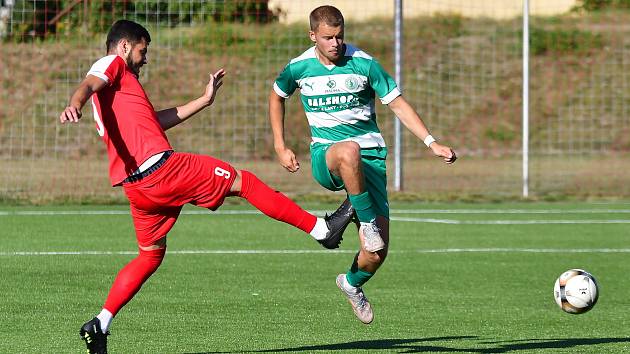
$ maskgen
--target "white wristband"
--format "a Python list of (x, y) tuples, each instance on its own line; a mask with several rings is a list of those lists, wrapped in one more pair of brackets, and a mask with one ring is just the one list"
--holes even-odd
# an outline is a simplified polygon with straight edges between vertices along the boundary
[(424, 140), (424, 144), (428, 147), (429, 147), (431, 143), (435, 142), (436, 140), (432, 135), (428, 135)]

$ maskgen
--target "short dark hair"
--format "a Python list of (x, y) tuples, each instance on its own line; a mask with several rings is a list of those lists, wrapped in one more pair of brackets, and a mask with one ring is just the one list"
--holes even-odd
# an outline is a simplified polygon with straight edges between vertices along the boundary
[(121, 39), (127, 39), (132, 43), (136, 43), (140, 42), (144, 38), (148, 44), (151, 40), (149, 33), (143, 26), (135, 22), (128, 20), (117, 20), (112, 26), (107, 36), (106, 47), (108, 53), (118, 44)]
[(333, 6), (328, 5), (324, 5), (316, 8), (311, 12), (309, 17), (311, 30), (314, 31), (316, 30), (321, 22), (323, 22), (327, 25), (333, 27), (338, 27), (344, 25), (344, 19), (342, 14), (339, 9)]

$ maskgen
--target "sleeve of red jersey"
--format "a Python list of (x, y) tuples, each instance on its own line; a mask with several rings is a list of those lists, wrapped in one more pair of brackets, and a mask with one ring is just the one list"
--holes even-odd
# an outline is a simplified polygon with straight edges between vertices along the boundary
[(89, 71), (86, 76), (91, 75), (98, 77), (108, 83), (108, 85), (112, 85), (116, 81), (120, 80), (125, 69), (125, 62), (120, 56), (116, 55), (109, 55), (100, 59), (94, 63)]

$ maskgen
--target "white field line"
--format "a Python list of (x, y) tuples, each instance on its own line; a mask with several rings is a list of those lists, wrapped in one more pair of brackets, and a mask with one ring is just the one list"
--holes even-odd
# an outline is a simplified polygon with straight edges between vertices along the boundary
[[(406, 253), (425, 254), (438, 253), (630, 253), (630, 249), (625, 248), (617, 249), (608, 248), (578, 249), (567, 249), (563, 248), (559, 249), (515, 248), (444, 248), (442, 249), (389, 250), (389, 253), (401, 254)], [(314, 254), (354, 254), (357, 250), (171, 250), (166, 252), (170, 255), (269, 255), (274, 254), (283, 255)], [(122, 255), (136, 255), (138, 251), (16, 251), (12, 252), (0, 252), (0, 257), (23, 256), (67, 256)]]
[[(417, 209), (413, 210), (401, 209), (394, 209), (389, 212), (393, 215), (416, 214), (449, 214), (453, 215), (462, 214), (493, 214), (497, 215), (510, 214), (518, 214), (522, 215), (535, 214), (629, 214), (630, 209), (511, 209)], [(630, 224), (630, 219), (578, 219), (574, 220), (566, 219), (556, 220), (552, 219), (544, 220), (527, 219), (521, 220), (464, 220), (448, 219), (404, 217), (392, 216), (390, 220), (394, 221), (459, 225), (510, 225), (581, 224)], [(32, 210), (28, 211), (0, 211), (0, 216), (57, 216), (80, 215), (129, 215), (128, 210), (63, 210), (59, 211), (49, 210)], [(184, 210), (182, 215), (263, 215), (259, 210), (227, 210), (211, 212), (207, 210)], [(310, 211), (317, 215), (323, 215), (327, 211), (321, 210)]]
[(433, 223), (459, 225), (534, 225), (539, 224), (543, 225), (550, 224), (630, 224), (630, 219), (596, 220), (597, 219), (561, 220), (552, 220), (554, 219), (546, 220), (464, 220), (444, 219), (422, 218), (391, 217), (391, 221), (417, 222), (418, 223)]
[(389, 212), (396, 214), (604, 214), (613, 213), (626, 214), (630, 213), (630, 209), (396, 209)]
[[(392, 209), (389, 214), (630, 214), (630, 209)], [(29, 210), (27, 211), (0, 211), (0, 216), (45, 216), (68, 215), (129, 215), (129, 210)], [(185, 210), (180, 214), (187, 215), (263, 215), (259, 210), (220, 210), (212, 212), (204, 209), (198, 210)], [(322, 215), (331, 210), (310, 210), (312, 214)]]

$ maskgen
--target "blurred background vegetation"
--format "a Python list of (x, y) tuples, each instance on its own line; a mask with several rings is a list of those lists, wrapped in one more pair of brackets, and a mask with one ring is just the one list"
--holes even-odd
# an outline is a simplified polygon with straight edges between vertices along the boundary
[[(0, 87), (5, 93), (0, 99), (0, 200), (102, 200), (120, 194), (108, 187), (104, 149), (90, 122), (91, 110), (86, 107), (83, 122), (77, 126), (61, 126), (55, 122), (72, 92), (94, 61), (104, 54), (104, 37), (113, 19), (126, 18), (145, 24), (152, 34), (148, 65), (143, 67), (140, 79), (156, 109), (172, 107), (201, 94), (207, 72), (224, 66), (229, 72), (218, 103), (167, 135), (176, 149), (213, 155), (250, 169), (289, 194), (324, 192), (311, 180), (308, 169), (310, 132), (301, 106), (295, 97), (287, 102), (287, 142), (302, 160), (303, 173), (289, 176), (276, 164), (267, 114), (267, 97), (274, 79), (287, 62), (310, 46), (306, 23), (281, 23), (282, 15), (266, 1), (80, 1), (74, 0), (40, 1), (19, 0), (14, 4), (10, 34), (0, 46)], [(520, 196), (521, 188), (522, 114), (522, 18), (466, 17), (456, 13), (442, 13), (404, 19), (402, 84), (404, 93), (432, 129), (433, 134), (457, 149), (462, 157), (452, 169), (439, 165), (407, 130), (403, 129), (404, 181), (407, 193), (422, 192), (422, 198), (488, 199)], [(532, 195), (543, 198), (630, 197), (626, 173), (630, 165), (630, 21), (629, 1), (579, 1), (571, 11), (551, 16), (530, 17), (530, 179)], [(377, 58), (390, 73), (394, 73), (393, 18), (384, 16), (362, 21), (347, 20), (346, 40)], [(393, 116), (386, 106), (377, 104), (379, 125), (388, 144), (393, 144)]]

